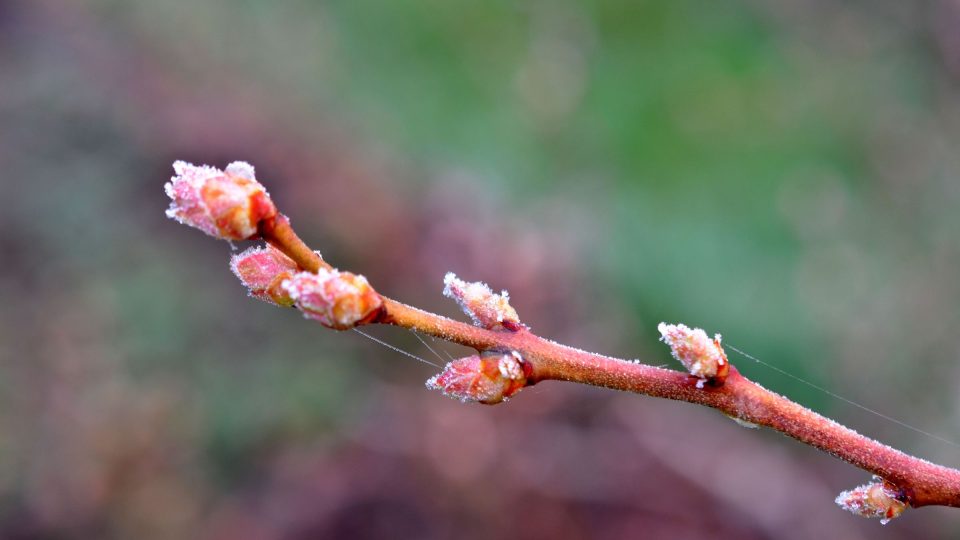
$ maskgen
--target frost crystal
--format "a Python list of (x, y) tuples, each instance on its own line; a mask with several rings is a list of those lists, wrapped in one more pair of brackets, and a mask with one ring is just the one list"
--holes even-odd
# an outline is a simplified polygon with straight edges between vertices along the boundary
[(266, 302), (284, 306), (292, 306), (294, 302), (287, 292), (281, 285), (283, 281), (291, 277), (300, 270), (295, 262), (273, 246), (269, 245), (265, 247), (256, 247), (250, 248), (239, 254), (232, 256), (230, 266), (232, 271), (248, 289), (251, 296)]
[(758, 424), (748, 421), (733, 415), (729, 415), (724, 413), (727, 417), (731, 419), (735, 422), (742, 427), (750, 429), (759, 429), (760, 427)]
[(521, 355), (518, 352), (514, 351), (507, 355), (502, 355), (498, 362), (498, 369), (502, 377), (509, 380), (520, 380), (524, 378), (524, 369)]
[(426, 381), (427, 388), (443, 391), (444, 395), (466, 402), (477, 402), (487, 404), (500, 403), (520, 391), (526, 384), (527, 373), (522, 358), (517, 351), (508, 354), (498, 353), (479, 355), (474, 355), (456, 360), (447, 364), (442, 372)]
[(165, 192), (172, 201), (166, 215), (179, 222), (199, 229), (209, 235), (226, 240), (245, 240), (256, 236), (260, 221), (274, 216), (277, 212), (264, 187), (255, 180), (253, 167), (244, 162), (233, 162), (223, 171), (206, 165), (198, 166), (182, 161), (176, 161), (173, 165), (175, 174), (165, 186)]
[(706, 381), (711, 380), (722, 384), (728, 371), (728, 362), (721, 346), (721, 337), (718, 333), (712, 340), (708, 337), (705, 331), (699, 328), (692, 329), (683, 324), (668, 324), (661, 322), (658, 326), (662, 341), (669, 345), (673, 356), (684, 365), (691, 374), (701, 379), (697, 384), (697, 388), (703, 388)]
[(902, 514), (907, 507), (907, 503), (903, 501), (894, 487), (875, 476), (873, 482), (858, 487), (852, 490), (842, 492), (835, 501), (840, 507), (854, 514), (869, 518), (880, 518), (881, 524), (885, 524)]
[(242, 178), (255, 181), (255, 168), (250, 164), (243, 161), (236, 161), (229, 164), (225, 169), (225, 173)]
[(505, 328), (512, 331), (518, 331), (521, 327), (517, 313), (509, 304), (509, 294), (504, 290), (499, 295), (494, 293), (487, 285), (481, 282), (466, 282), (460, 279), (452, 272), (448, 272), (444, 279), (443, 295), (454, 300), (460, 305), (464, 313), (471, 317), (475, 325), (489, 329)]
[(376, 293), (363, 276), (335, 270), (321, 269), (318, 273), (300, 272), (282, 282), (281, 286), (307, 318), (313, 319), (330, 328), (341, 330), (352, 328), (369, 320), (378, 312), (382, 304), (381, 296)]

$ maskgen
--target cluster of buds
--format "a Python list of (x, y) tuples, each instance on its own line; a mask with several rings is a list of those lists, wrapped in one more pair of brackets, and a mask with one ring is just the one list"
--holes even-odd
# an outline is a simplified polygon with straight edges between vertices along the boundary
[(711, 340), (701, 328), (692, 329), (683, 324), (668, 324), (661, 322), (658, 326), (662, 341), (669, 345), (673, 356), (688, 370), (690, 374), (698, 378), (697, 387), (702, 388), (707, 381), (712, 385), (717, 386), (722, 385), (728, 375), (729, 363), (721, 344), (721, 336), (718, 334)]
[(858, 487), (852, 490), (842, 492), (835, 501), (840, 507), (850, 512), (863, 517), (881, 519), (881, 524), (885, 524), (902, 514), (908, 506), (896, 487), (880, 478), (875, 476), (872, 482)]
[[(325, 326), (339, 330), (351, 328), (374, 318), (381, 308), (382, 300), (363, 276), (323, 268), (316, 274), (302, 271), (294, 261), (276, 248), (269, 246), (252, 248), (232, 257), (231, 268), (253, 297), (281, 306), (296, 306), (309, 318), (317, 320)], [(212, 236), (228, 240), (245, 240), (257, 238), (262, 221), (278, 216), (277, 210), (263, 186), (256, 180), (253, 167), (245, 162), (232, 162), (223, 171), (209, 166), (197, 166), (178, 160), (174, 165), (175, 175), (164, 189), (172, 201), (167, 213), (168, 217), (199, 229)]]
[[(426, 386), (431, 389), (440, 390), (446, 395), (465, 402), (476, 402), (486, 404), (496, 404), (506, 400), (528, 385), (531, 368), (517, 351), (506, 352), (490, 350), (453, 361), (447, 364), (442, 372), (427, 381)], [(472, 320), (475, 325), (489, 330), (517, 332), (523, 328), (517, 313), (509, 303), (509, 294), (505, 290), (498, 294), (494, 293), (489, 286), (481, 282), (467, 282), (458, 278), (453, 272), (448, 272), (444, 278), (443, 296), (453, 299)]]
[(253, 297), (280, 306), (294, 306), (300, 309), (305, 317), (315, 320), (332, 329), (345, 330), (371, 321), (378, 314), (382, 304), (382, 298), (370, 285), (364, 276), (336, 270), (322, 268), (316, 273), (301, 271), (294, 261), (274, 247), (268, 245), (264, 247), (251, 248), (231, 258), (231, 268)]
[(491, 351), (478, 355), (473, 355), (448, 363), (442, 372), (429, 379), (426, 383), (427, 388), (441, 391), (446, 395), (464, 402), (477, 402), (485, 404), (496, 404), (508, 399), (527, 385), (527, 379), (530, 374), (530, 367), (516, 350), (508, 353)]
[(493, 293), (489, 286), (481, 282), (467, 282), (458, 278), (454, 273), (448, 272), (445, 277), (443, 295), (456, 301), (464, 312), (470, 317), (476, 326), (492, 330), (505, 329), (511, 331), (516, 331), (522, 328), (517, 312), (509, 305), (509, 294), (505, 290), (498, 294)]
[(166, 193), (172, 201), (166, 215), (182, 223), (199, 229), (209, 235), (226, 240), (245, 240), (257, 237), (261, 221), (277, 216), (277, 210), (263, 186), (255, 179), (254, 168), (246, 162), (232, 162), (223, 171), (209, 166), (196, 166), (183, 161), (176, 161), (173, 166), (176, 174), (165, 186)]

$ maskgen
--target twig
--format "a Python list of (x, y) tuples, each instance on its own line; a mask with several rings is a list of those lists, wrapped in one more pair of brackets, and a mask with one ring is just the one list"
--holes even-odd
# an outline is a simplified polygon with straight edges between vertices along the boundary
[[(679, 325), (661, 325), (660, 331), (689, 374), (613, 358), (568, 347), (537, 336), (521, 324), (505, 292), (498, 296), (482, 283), (466, 283), (448, 273), (444, 294), (456, 300), (475, 321), (472, 326), (410, 306), (376, 293), (363, 277), (335, 270), (297, 236), (286, 217), (277, 212), (258, 183), (252, 189), (253, 167), (232, 164), (225, 172), (177, 163), (177, 174), (166, 190), (174, 200), (168, 215), (217, 236), (233, 239), (264, 238), (275, 250), (251, 250), (234, 257), (233, 270), (258, 298), (282, 305), (296, 305), (305, 315), (331, 328), (345, 329), (367, 324), (390, 324), (477, 349), (478, 354), (449, 363), (441, 374), (428, 381), (427, 385), (464, 400), (498, 404), (523, 388), (547, 380), (574, 382), (709, 406), (743, 422), (769, 427), (880, 477), (872, 483), (841, 494), (836, 502), (855, 513), (888, 521), (908, 507), (935, 505), (960, 507), (960, 470), (930, 463), (863, 436), (747, 379), (727, 361), (718, 337), (711, 341), (704, 332)], [(233, 180), (238, 190), (226, 205), (220, 193)], [(216, 184), (215, 197), (203, 190), (210, 183)]]

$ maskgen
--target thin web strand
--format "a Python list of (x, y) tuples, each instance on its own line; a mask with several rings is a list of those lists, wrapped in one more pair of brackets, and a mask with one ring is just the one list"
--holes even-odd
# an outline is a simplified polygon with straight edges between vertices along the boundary
[(776, 366), (763, 361), (731, 345), (727, 342), (723, 342), (723, 348), (732, 350), (749, 359), (768, 368), (808, 386), (825, 394), (895, 424), (944, 443), (960, 448), (960, 443), (941, 437), (894, 418), (837, 394), (782, 369)]
[[(454, 357), (445, 349), (441, 347), (441, 349), (446, 357), (451, 361), (455, 361)], [(436, 344), (442, 344), (447, 342), (440, 340), (432, 336), (427, 336)]]
[[(442, 362), (444, 361), (442, 357), (438, 354), (436, 350), (432, 347), (413, 329), (410, 329), (411, 333), (429, 350)], [(451, 360), (452, 362), (452, 357)]]
[(441, 366), (390, 344), (383, 341), (356, 328), (353, 328), (353, 331), (387, 348), (421, 362), (435, 367), (439, 369)]

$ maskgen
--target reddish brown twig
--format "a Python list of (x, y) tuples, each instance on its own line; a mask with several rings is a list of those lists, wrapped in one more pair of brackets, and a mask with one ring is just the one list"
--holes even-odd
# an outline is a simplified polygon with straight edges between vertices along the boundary
[[(263, 202), (264, 189), (240, 206), (246, 212), (239, 218), (236, 209), (223, 210), (223, 200), (199, 201), (213, 209), (205, 214), (197, 211), (196, 200), (174, 200), (169, 215), (212, 234), (228, 237), (236, 231), (248, 231), (250, 222), (255, 221), (257, 234), (284, 255), (254, 250), (248, 257), (258, 264), (244, 264), (244, 253), (233, 266), (241, 280), (261, 299), (283, 305), (297, 305), (310, 317), (332, 328), (343, 329), (364, 324), (387, 324), (406, 328), (476, 349), (480, 353), (454, 362), (427, 384), (465, 400), (496, 404), (525, 387), (547, 380), (569, 381), (705, 405), (741, 421), (766, 426), (826, 452), (880, 477), (873, 483), (842, 493), (837, 501), (843, 507), (861, 515), (889, 520), (907, 508), (934, 505), (960, 507), (960, 470), (937, 465), (909, 455), (861, 435), (760, 386), (744, 377), (727, 361), (718, 336), (712, 340), (703, 332), (680, 325), (661, 325), (661, 332), (690, 373), (684, 373), (621, 360), (564, 346), (532, 334), (519, 320), (507, 301), (507, 294), (496, 295), (481, 283), (467, 284), (448, 274), (446, 294), (457, 300), (477, 325), (470, 325), (427, 312), (375, 293), (361, 276), (336, 271), (296, 235), (287, 218)], [(276, 287), (277, 276), (262, 274), (288, 269), (294, 263), (301, 271), (319, 275), (298, 285), (296, 275)], [(184, 169), (174, 181), (213, 175), (208, 168), (193, 170)], [(183, 188), (178, 191), (201, 200), (207, 193)], [(231, 176), (230, 167), (215, 180), (222, 183)], [(253, 169), (239, 180), (246, 190)], [(252, 286), (272, 283), (268, 294)], [(309, 306), (301, 299), (309, 296)]]

